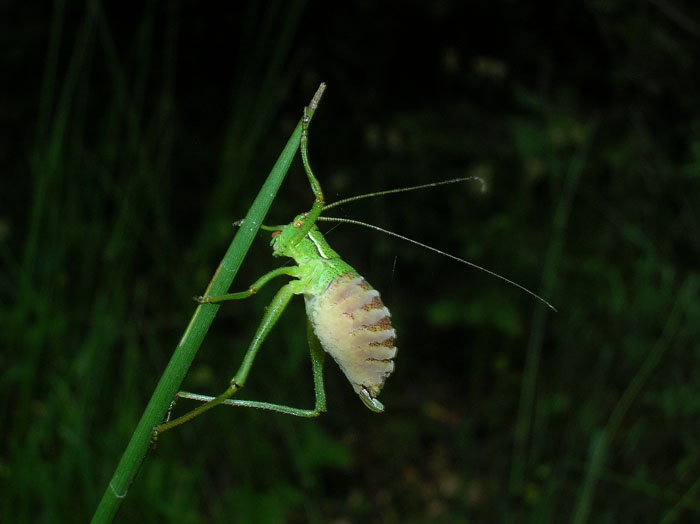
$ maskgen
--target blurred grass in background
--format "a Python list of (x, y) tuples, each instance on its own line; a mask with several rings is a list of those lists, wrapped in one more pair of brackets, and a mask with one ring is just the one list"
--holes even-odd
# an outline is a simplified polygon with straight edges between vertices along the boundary
[[(397, 369), (381, 395), (388, 411), (379, 417), (365, 410), (332, 362), (327, 363), (329, 413), (316, 421), (223, 407), (165, 436), (146, 461), (117, 518), (121, 522), (692, 522), (700, 519), (700, 308), (698, 302), (700, 167), (700, 93), (694, 66), (700, 58), (698, 9), (690, 3), (615, 1), (549, 6), (537, 3), (464, 4), (459, 2), (346, 5), (342, 13), (320, 2), (250, 2), (209, 11), (190, 4), (148, 2), (137, 10), (57, 1), (49, 12), (18, 5), (2, 16), (3, 59), (0, 219), (1, 394), (0, 517), (1, 522), (75, 522), (89, 519), (181, 332), (233, 233), (230, 222), (242, 217), (319, 81), (330, 84), (311, 131), (310, 156), (328, 199), (477, 173), (489, 182), (486, 195), (468, 186), (359, 202), (341, 213), (403, 233), (504, 274), (546, 295), (561, 311), (554, 315), (515, 288), (408, 244), (350, 227), (326, 228), (330, 243), (382, 293), (399, 331)], [(311, 407), (313, 395), (300, 299), (288, 310), (257, 358), (244, 397)], [(193, 392), (219, 393), (231, 377), (274, 288), (247, 302), (224, 307), (184, 386)], [(313, 198), (298, 163), (271, 212), (270, 223), (280, 223), (308, 208)], [(236, 290), (277, 265), (262, 234), (237, 279)]]

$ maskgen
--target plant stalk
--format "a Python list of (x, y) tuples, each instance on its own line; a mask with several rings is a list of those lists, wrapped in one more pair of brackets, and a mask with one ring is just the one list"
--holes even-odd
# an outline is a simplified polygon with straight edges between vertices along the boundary
[[(112, 521), (126, 496), (151, 443), (153, 428), (162, 422), (220, 306), (216, 304), (201, 304), (196, 309), (186, 329), (154, 391), (91, 520), (92, 524), (104, 524)], [(302, 132), (302, 122), (300, 121), (272, 169), (226, 252), (204, 295), (223, 295), (228, 291), (239, 268), (252, 243), (289, 168), (299, 146)], [(325, 84), (321, 84), (306, 111), (311, 118), (325, 89)]]

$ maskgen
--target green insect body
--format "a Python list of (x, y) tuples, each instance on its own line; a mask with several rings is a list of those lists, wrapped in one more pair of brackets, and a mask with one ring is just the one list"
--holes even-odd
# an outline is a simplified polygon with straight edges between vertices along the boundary
[[(365, 405), (372, 411), (383, 412), (385, 407), (377, 400), (386, 379), (394, 371), (395, 343), (396, 333), (392, 326), (390, 314), (375, 290), (329, 246), (315, 224), (322, 220), (362, 225), (408, 241), (483, 271), (515, 286), (535, 297), (553, 309), (552, 305), (528, 289), (492, 271), (419, 242), (375, 226), (344, 218), (321, 217), (322, 212), (338, 205), (366, 198), (473, 180), (483, 181), (476, 176), (356, 196), (326, 205), (321, 186), (311, 170), (308, 159), (308, 125), (325, 87), (323, 83), (304, 113), (300, 145), (302, 161), (315, 199), (310, 211), (299, 215), (289, 224), (275, 227), (261, 226), (264, 230), (273, 231), (271, 244), (274, 256), (292, 258), (297, 265), (278, 268), (263, 275), (245, 291), (219, 296), (204, 296), (197, 299), (203, 307), (231, 300), (246, 299), (256, 294), (261, 287), (280, 276), (292, 277), (291, 281), (280, 288), (266, 309), (240, 365), (225, 391), (216, 397), (180, 391), (178, 397), (201, 401), (202, 405), (173, 420), (168, 419), (153, 429), (154, 440), (161, 433), (180, 425), (219, 405), (250, 407), (303, 417), (314, 417), (327, 410), (323, 380), (323, 359), (326, 352), (333, 357)], [(230, 398), (244, 386), (258, 351), (267, 336), (294, 295), (304, 295), (308, 320), (307, 329), (314, 382), (315, 409), (305, 409), (264, 402)]]
[(332, 356), (366, 406), (377, 413), (384, 410), (383, 405), (376, 399), (386, 379), (394, 369), (393, 359), (397, 351), (394, 345), (396, 333), (392, 326), (389, 311), (382, 302), (378, 292), (331, 248), (315, 226), (300, 240), (295, 232), (306, 216), (301, 214), (290, 224), (272, 235), (273, 255), (293, 258), (297, 263), (295, 293), (304, 295), (307, 315), (323, 349)]

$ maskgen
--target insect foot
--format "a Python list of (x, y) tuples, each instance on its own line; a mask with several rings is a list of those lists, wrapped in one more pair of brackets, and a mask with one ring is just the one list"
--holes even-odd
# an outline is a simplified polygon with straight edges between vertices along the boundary
[(151, 440), (149, 446), (150, 450), (155, 450), (157, 447), (158, 438), (159, 434), (157, 427), (152, 428)]

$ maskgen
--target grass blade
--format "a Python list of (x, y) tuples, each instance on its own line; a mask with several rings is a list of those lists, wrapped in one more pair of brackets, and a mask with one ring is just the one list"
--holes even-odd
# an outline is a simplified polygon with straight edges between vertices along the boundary
[[(216, 304), (204, 304), (197, 307), (140, 420), (92, 519), (93, 524), (112, 522), (150, 446), (153, 427), (162, 421), (184, 378), (219, 308)], [(301, 136), (301, 120), (290, 138), (249, 210), (206, 290), (206, 294), (215, 295), (226, 294), (264, 219), (298, 149)], [(315, 96), (309, 111), (311, 116), (324, 87), (323, 83)]]

